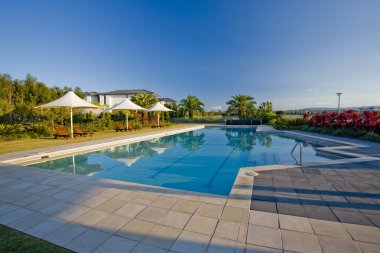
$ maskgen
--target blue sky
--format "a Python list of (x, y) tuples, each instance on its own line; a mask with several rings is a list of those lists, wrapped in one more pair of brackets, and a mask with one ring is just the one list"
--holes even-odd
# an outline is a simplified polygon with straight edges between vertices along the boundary
[(147, 1), (143, 0), (115, 1), (54, 0), (34, 1), (0, 0), (1, 7), (0, 24), (1, 37), (0, 56), (0, 73), (8, 73), (14, 78), (23, 79), (28, 72), (50, 86), (59, 85), (79, 86), (85, 91), (108, 91), (116, 89), (128, 89), (143, 88), (157, 92), (162, 96), (179, 100), (190, 94), (198, 96), (209, 108), (225, 108), (225, 103), (233, 94), (249, 94), (259, 102), (268, 100), (273, 102), (275, 109), (287, 109), (309, 107), (334, 107), (338, 101), (335, 92), (342, 91), (342, 106), (380, 105), (380, 1), (359, 0), (293, 1), (255, 0), (171, 1)]

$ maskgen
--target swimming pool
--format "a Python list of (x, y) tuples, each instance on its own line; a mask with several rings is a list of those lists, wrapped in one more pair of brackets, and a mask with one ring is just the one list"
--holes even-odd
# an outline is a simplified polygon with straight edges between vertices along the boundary
[(243, 167), (277, 164), (295, 164), (295, 160), (289, 153), (297, 142), (303, 145), (303, 162), (317, 162), (326, 161), (332, 158), (323, 155), (315, 150), (322, 145), (281, 134), (275, 133), (256, 133), (255, 128), (238, 127), (207, 127), (203, 129), (177, 134), (151, 140), (109, 148), (99, 151), (75, 155), (54, 160), (38, 163), (30, 166), (46, 169), (118, 180), (185, 190), (223, 195), (228, 196), (239, 169)]

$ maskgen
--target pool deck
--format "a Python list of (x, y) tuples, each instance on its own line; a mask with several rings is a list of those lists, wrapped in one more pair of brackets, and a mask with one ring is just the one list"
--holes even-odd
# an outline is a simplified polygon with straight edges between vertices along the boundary
[[(80, 143), (44, 149), (14, 153), (0, 156), (0, 168), (0, 223), (36, 237), (77, 252), (176, 252), (180, 253), (203, 252), (380, 252), (380, 148), (379, 144), (340, 138), (328, 137), (335, 140), (353, 144), (343, 150), (358, 154), (358, 157), (328, 163), (299, 166), (268, 166), (240, 169), (229, 197), (191, 192), (113, 180), (103, 179), (26, 167), (9, 163), (24, 162), (28, 155), (38, 157), (49, 152), (65, 153), (78, 147), (80, 153), (86, 145), (110, 145), (110, 140), (97, 140), (92, 143)], [(114, 142), (134, 141), (133, 136), (129, 136)], [(272, 129), (264, 127), (258, 130), (268, 131)], [(152, 138), (145, 134), (137, 138)], [(327, 136), (312, 134), (316, 138)], [(165, 135), (167, 130), (159, 134)]]

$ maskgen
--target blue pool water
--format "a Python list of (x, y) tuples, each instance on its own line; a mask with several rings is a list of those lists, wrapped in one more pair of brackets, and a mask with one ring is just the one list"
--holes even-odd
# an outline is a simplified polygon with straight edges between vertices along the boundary
[(299, 140), (285, 135), (269, 133), (256, 133), (254, 128), (208, 127), (200, 130), (182, 133), (157, 139), (119, 146), (85, 154), (81, 154), (31, 165), (34, 167), (105, 178), (179, 189), (223, 195), (229, 195), (238, 171), (242, 167), (275, 164), (295, 164), (294, 158), (289, 154), (295, 143), (301, 143), (303, 147), (303, 162), (316, 162), (325, 161), (331, 158), (321, 156), (315, 149), (321, 146), (311, 142)]

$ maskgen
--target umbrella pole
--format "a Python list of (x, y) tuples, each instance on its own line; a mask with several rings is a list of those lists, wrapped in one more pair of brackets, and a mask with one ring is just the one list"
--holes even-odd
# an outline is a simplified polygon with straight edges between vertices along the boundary
[(71, 138), (73, 138), (73, 116), (72, 107), (70, 107), (70, 118), (71, 132)]
[(127, 132), (129, 130), (128, 121), (128, 110), (126, 110), (126, 124)]
[(159, 124), (160, 112), (158, 112), (158, 126), (157, 126), (159, 129)]

